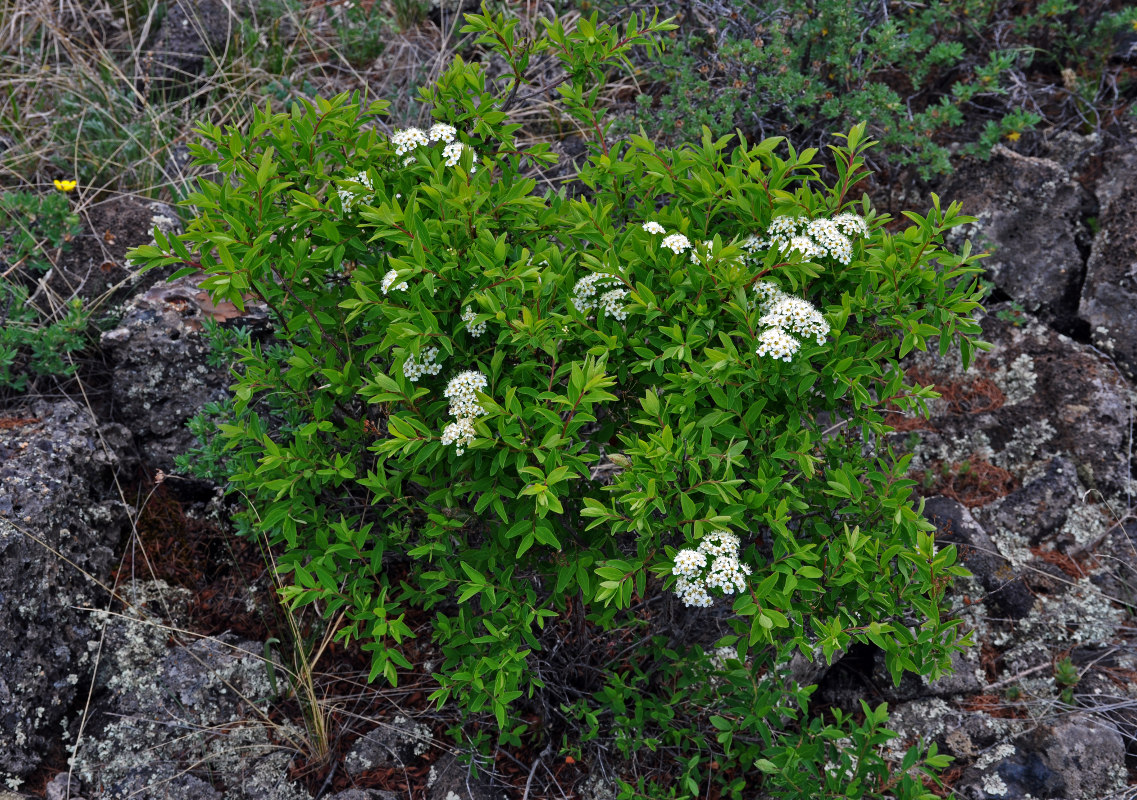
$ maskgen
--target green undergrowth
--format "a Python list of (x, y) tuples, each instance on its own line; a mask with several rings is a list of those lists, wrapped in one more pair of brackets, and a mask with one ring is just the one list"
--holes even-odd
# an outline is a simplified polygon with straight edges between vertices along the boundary
[(67, 356), (86, 346), (87, 315), (79, 299), (56, 305), (50, 292), (41, 288), (39, 282), (52, 267), (54, 258), (62, 254), (82, 228), (79, 217), (72, 212), (69, 197), (63, 193), (43, 194), (24, 190), (0, 192), (0, 392), (24, 392), (37, 376), (68, 375), (74, 372), (74, 365)]
[[(792, 0), (788, 2), (732, 2), (725, 17), (717, 5), (692, 3), (674, 40), (660, 59), (639, 64), (637, 106), (616, 125), (621, 131), (653, 130), (669, 141), (682, 141), (705, 124), (718, 136), (738, 128), (754, 136), (786, 135), (805, 146), (819, 144), (829, 131), (864, 119), (882, 144), (878, 157), (892, 167), (912, 167), (924, 178), (950, 171), (953, 157), (964, 155), (987, 157), (995, 143), (1013, 141), (1041, 124), (1060, 125), (1086, 134), (1111, 123), (1137, 92), (1129, 73), (1109, 59), (1115, 37), (1137, 25), (1137, 9), (1107, 2), (1076, 3), (1065, 0), (1023, 3), (1004, 0), (953, 0), (931, 3), (849, 3), (844, 0)], [(1037, 96), (1052, 98), (1039, 106)], [(592, 6), (608, 11), (604, 1)]]

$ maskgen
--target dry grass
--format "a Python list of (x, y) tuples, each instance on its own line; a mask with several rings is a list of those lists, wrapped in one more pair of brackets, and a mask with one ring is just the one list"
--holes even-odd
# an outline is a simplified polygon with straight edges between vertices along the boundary
[[(189, 15), (187, 22), (209, 46), (197, 70), (185, 67), (186, 52), (162, 49), (160, 5), (117, 0), (5, 0), (0, 9), (0, 184), (48, 188), (55, 178), (78, 178), (80, 206), (120, 193), (170, 200), (184, 195), (190, 176), (184, 169), (184, 146), (198, 120), (241, 127), (250, 121), (253, 108), (269, 99), (280, 105), (298, 96), (359, 90), (369, 97), (391, 96), (396, 110), (408, 110), (416, 86), (438, 75), (456, 46), (457, 18), (442, 16), (443, 28), (426, 20), (400, 32), (380, 5), (354, 11), (348, 3), (303, 3), (299, 1), (201, 3), (203, 20)], [(375, 59), (362, 37), (375, 40), (369, 46), (386, 50)]]

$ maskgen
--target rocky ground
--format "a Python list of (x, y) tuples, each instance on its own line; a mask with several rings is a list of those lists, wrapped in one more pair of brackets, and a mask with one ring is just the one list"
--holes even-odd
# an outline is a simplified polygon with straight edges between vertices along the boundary
[[(0, 411), (0, 757), (0, 798), (282, 798), (477, 800), (517, 795), (540, 764), (568, 796), (613, 798), (610, 776), (578, 764), (494, 762), (474, 771), (457, 758), (443, 718), (428, 708), (429, 652), (397, 693), (369, 690), (351, 653), (335, 653), (345, 666), (325, 672), (336, 697), (327, 721), (334, 769), (316, 774), (305, 766), (313, 745), (302, 698), (290, 697), (282, 676), (290, 668), (266, 624), (272, 589), (258, 553), (240, 549), (227, 534), (231, 499), (202, 481), (154, 478), (193, 443), (184, 423), (203, 404), (226, 397), (227, 369), (210, 365), (202, 321), (207, 317), (255, 325), (260, 318), (214, 307), (190, 278), (173, 284), (131, 272), (123, 253), (146, 240), (153, 226), (176, 227), (173, 210), (124, 196), (99, 205), (55, 278), (94, 296), (113, 288), (122, 302), (117, 323), (100, 337), (103, 363), (90, 395), (61, 399), (28, 397)], [(855, 647), (820, 677), (819, 700), (848, 707), (861, 698), (890, 702), (899, 750), (921, 736), (956, 758), (946, 777), (954, 796), (976, 800), (1137, 798), (1137, 635), (1133, 615), (1137, 578), (1132, 476), (1133, 386), (1137, 371), (1137, 129), (1102, 136), (1042, 136), (1027, 155), (1001, 146), (989, 162), (966, 164), (940, 185), (896, 187), (908, 208), (924, 205), (931, 188), (979, 220), (957, 233), (993, 255), (986, 261), (993, 288), (982, 326), (993, 347), (965, 374), (925, 354), (910, 359), (910, 376), (940, 390), (930, 420), (895, 417), (897, 446), (907, 449), (941, 543), (955, 543), (973, 576), (955, 589), (955, 605), (974, 634), (974, 646), (957, 661), (955, 674), (931, 684), (909, 677), (895, 688), (872, 648)], [(155, 66), (157, 80), (195, 70), (193, 62)], [(224, 33), (208, 30), (176, 48), (191, 58), (195, 41)]]

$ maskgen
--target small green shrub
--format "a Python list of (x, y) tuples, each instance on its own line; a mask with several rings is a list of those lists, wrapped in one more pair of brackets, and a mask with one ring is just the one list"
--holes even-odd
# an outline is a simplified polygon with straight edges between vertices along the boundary
[(83, 230), (79, 216), (72, 212), (68, 195), (59, 192), (47, 194), (24, 191), (7, 191), (0, 194), (0, 272), (9, 273), (18, 268), (37, 274), (45, 272), (52, 266), (45, 258), (45, 248), (60, 250)]
[(85, 331), (88, 316), (78, 298), (55, 312), (50, 311), (42, 297), (38, 305), (30, 302), (36, 281), (53, 266), (48, 248), (62, 254), (71, 240), (83, 230), (79, 217), (71, 211), (69, 198), (63, 193), (41, 194), (25, 191), (0, 192), (0, 388), (24, 391), (31, 375), (70, 375), (75, 368), (66, 355), (84, 348), (86, 342)]
[[(239, 527), (277, 546), (287, 602), (343, 621), (336, 634), (370, 653), (372, 680), (413, 668), (400, 646), (414, 635), (407, 615), (432, 615), (437, 704), (455, 703), (469, 719), (460, 734), (482, 748), (544, 736), (573, 719), (590, 735), (620, 736), (624, 751), (658, 741), (683, 778), (658, 774), (652, 796), (692, 796), (709, 779), (734, 798), (757, 787), (777, 797), (930, 797), (921, 780), (946, 760), (917, 746), (897, 758), (888, 754), (884, 707), (823, 720), (806, 715), (809, 687), (795, 687), (782, 672), (793, 653), (829, 659), (858, 641), (881, 647), (895, 680), (906, 670), (936, 678), (968, 640), (947, 612), (945, 593), (958, 568), (953, 547), (938, 550), (905, 477), (910, 459), (887, 445), (886, 409), (924, 410), (933, 389), (908, 383), (898, 360), (913, 349), (959, 347), (966, 366), (978, 346), (976, 256), (943, 249), (943, 232), (970, 219), (938, 204), (896, 235), (853, 189), (866, 175), (864, 126), (854, 126), (832, 150), (835, 185), (823, 184), (815, 151), (703, 132), (699, 144), (665, 149), (641, 134), (613, 142), (597, 99), (610, 70), (673, 25), (632, 16), (621, 30), (584, 17), (571, 29), (549, 20), (535, 40), (519, 37), (515, 20), (471, 14), (464, 29), (509, 64), (497, 87), (480, 66), (457, 59), (422, 96), (439, 122), (429, 130), (380, 131), (385, 102), (364, 106), (346, 95), (258, 111), (249, 129), (200, 125), (195, 160), (221, 174), (186, 199), (197, 215), (184, 233), (130, 253), (141, 264), (203, 271), (214, 303), (254, 295), (269, 308), (277, 344), (242, 346), (232, 409), (216, 407), (215, 465), (250, 502)], [(504, 107), (546, 55), (560, 61), (568, 77), (556, 86), (562, 111), (595, 135), (588, 162), (576, 175), (583, 196), (538, 188), (530, 168), (553, 161), (547, 145), (521, 146)], [(573, 691), (549, 659), (573, 630), (610, 645), (572, 655), (601, 677), (595, 690)], [(733, 647), (721, 684), (708, 683), (706, 648)], [(678, 618), (699, 630), (676, 645)], [(717, 621), (733, 630), (726, 640), (706, 628)], [(534, 730), (520, 718), (527, 709), (542, 721)]]

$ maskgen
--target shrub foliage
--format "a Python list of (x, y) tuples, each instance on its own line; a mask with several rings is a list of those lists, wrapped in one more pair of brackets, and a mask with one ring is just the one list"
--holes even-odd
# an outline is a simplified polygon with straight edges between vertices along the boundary
[[(643, 134), (611, 142), (595, 101), (610, 67), (672, 25), (634, 17), (620, 30), (584, 17), (570, 30), (549, 21), (538, 39), (523, 40), (512, 21), (486, 13), (468, 16), (466, 29), (511, 65), (503, 84), (459, 58), (423, 96), (439, 125), (385, 135), (384, 102), (365, 105), (346, 95), (259, 111), (248, 130), (200, 125), (195, 160), (221, 173), (186, 199), (196, 215), (184, 234), (132, 252), (147, 267), (181, 265), (178, 275), (201, 271), (215, 302), (263, 302), (273, 317), (275, 343), (241, 346), (229, 416), (215, 425), (229, 482), (247, 498), (246, 529), (277, 544), (289, 604), (313, 607), (371, 655), (371, 679), (395, 680), (412, 666), (402, 649), (426, 613), (437, 652), (434, 699), (494, 724), (500, 741), (516, 741), (522, 708), (580, 723), (585, 738), (615, 731), (624, 752), (663, 745), (677, 767), (667, 792), (699, 795), (712, 758), (720, 763), (714, 777), (732, 796), (757, 784), (779, 797), (928, 796), (921, 780), (946, 759), (917, 747), (890, 761), (884, 707), (824, 720), (806, 715), (811, 687), (798, 687), (783, 671), (793, 654), (829, 659), (859, 641), (882, 648), (892, 674), (942, 675), (967, 638), (947, 612), (944, 593), (957, 568), (953, 548), (938, 550), (904, 477), (908, 463), (887, 445), (887, 412), (922, 408), (934, 389), (909, 383), (897, 360), (914, 348), (959, 349), (967, 363), (978, 346), (976, 256), (943, 249), (943, 232), (968, 220), (954, 204), (894, 225), (852, 192), (864, 175), (864, 126), (853, 127), (830, 152), (838, 182), (825, 186), (815, 151), (727, 136), (667, 150)], [(567, 77), (554, 88), (565, 111), (595, 135), (574, 196), (536, 183), (532, 167), (554, 161), (547, 146), (520, 143), (506, 109), (526, 82), (530, 59), (559, 59)], [(604, 664), (594, 690), (571, 694), (538, 667), (558, 637), (582, 629), (626, 634), (635, 643)], [(679, 551), (702, 552), (719, 569), (714, 548), (734, 537), (731, 581), (676, 574)], [(837, 219), (864, 221), (843, 258), (815, 242)], [(673, 591), (704, 579), (711, 608), (684, 607)], [(693, 618), (710, 633), (677, 640), (668, 620)], [(814, 249), (776, 234), (799, 229), (814, 237)], [(768, 348), (772, 329), (793, 343), (785, 353)], [(783, 317), (796, 307), (815, 326)]]

